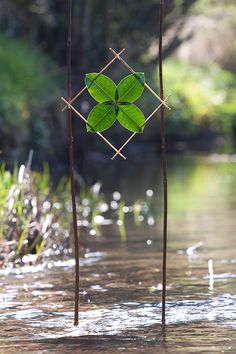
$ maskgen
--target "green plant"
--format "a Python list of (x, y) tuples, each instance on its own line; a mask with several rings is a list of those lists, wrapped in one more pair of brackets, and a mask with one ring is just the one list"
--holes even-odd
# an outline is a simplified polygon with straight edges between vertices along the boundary
[(224, 134), (229, 141), (232, 140), (233, 126), (235, 123), (235, 109), (236, 91), (235, 76), (231, 73), (221, 69), (217, 64), (205, 65), (195, 65), (182, 61), (171, 60), (167, 59), (164, 64), (165, 82), (166, 92), (171, 94), (168, 102), (173, 109), (168, 114), (166, 122), (168, 135), (173, 138), (184, 139), (191, 139), (208, 131), (218, 134)]
[(117, 86), (113, 81), (106, 76), (98, 73), (90, 73), (86, 75), (85, 83), (90, 95), (99, 103), (93, 108), (88, 117), (87, 124), (87, 132), (101, 132), (112, 126), (117, 119), (123, 127), (133, 132), (143, 132), (145, 125), (145, 117), (139, 108), (133, 104), (142, 94), (144, 89), (145, 77), (144, 73), (137, 73), (129, 75), (121, 80)]
[(19, 40), (0, 35), (0, 95), (1, 99), (0, 106), (0, 149), (7, 155), (11, 154), (17, 156), (22, 155), (29, 144), (35, 148), (48, 150), (49, 146), (49, 127), (47, 123), (43, 118), (45, 114), (43, 109), (48, 103), (53, 93), (57, 93), (58, 73), (58, 69), (53, 64), (48, 57), (35, 47)]
[[(52, 190), (49, 168), (45, 164), (43, 172), (33, 172), (23, 164), (19, 168), (15, 166), (13, 172), (7, 171), (4, 164), (0, 168), (0, 266), (10, 262), (15, 265), (34, 260), (43, 259), (49, 255), (61, 254), (66, 253), (71, 246), (71, 210), (70, 185), (68, 177), (62, 177), (57, 186)], [(111, 202), (107, 201), (101, 191), (101, 183), (98, 182), (89, 187), (80, 176), (76, 176), (77, 181), (80, 185), (80, 193), (76, 196), (77, 210), (77, 216), (78, 224), (83, 231), (86, 230), (87, 235), (98, 236), (102, 234), (103, 228), (107, 225), (118, 227), (119, 233), (122, 241), (126, 241), (126, 229), (125, 222), (128, 215), (134, 213), (138, 224), (145, 220), (149, 225), (148, 216), (151, 209), (151, 200), (135, 201), (135, 207), (126, 205), (119, 192), (115, 192)]]
[[(58, 196), (50, 189), (50, 176), (48, 167), (46, 165), (42, 173), (30, 171), (24, 164), (19, 167), (15, 166), (13, 172), (7, 171), (3, 164), (0, 169), (0, 195), (1, 199), (0, 206), (0, 234), (1, 242), (0, 246), (5, 245), (8, 247), (0, 248), (0, 265), (11, 262), (14, 264), (21, 264), (26, 262), (24, 256), (33, 255), (35, 260), (42, 257), (47, 252), (54, 253), (69, 247), (70, 219), (69, 189), (67, 189), (68, 183), (63, 184), (64, 180), (59, 183), (58, 190), (64, 186), (63, 194)], [(4, 249), (8, 249), (7, 254), (5, 253)]]

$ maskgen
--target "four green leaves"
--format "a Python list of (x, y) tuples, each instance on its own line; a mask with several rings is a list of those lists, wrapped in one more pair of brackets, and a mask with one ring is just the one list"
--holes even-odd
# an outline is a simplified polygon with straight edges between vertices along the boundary
[(90, 94), (98, 103), (92, 110), (89, 115), (87, 121), (87, 132), (101, 132), (112, 126), (117, 119), (123, 127), (133, 132), (143, 132), (145, 125), (145, 118), (141, 110), (133, 104), (142, 94), (144, 89), (145, 79), (144, 73), (138, 72), (127, 76), (121, 80), (117, 86), (112, 80), (103, 74), (93, 73), (86, 74), (85, 83)]

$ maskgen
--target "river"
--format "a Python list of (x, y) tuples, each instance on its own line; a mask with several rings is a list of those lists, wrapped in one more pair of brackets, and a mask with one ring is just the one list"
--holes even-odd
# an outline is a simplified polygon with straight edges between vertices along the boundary
[(160, 166), (154, 158), (147, 163), (121, 163), (114, 172), (109, 163), (108, 167), (94, 172), (99, 179), (103, 181), (103, 190), (109, 196), (114, 189), (119, 190), (127, 199), (142, 198), (147, 189), (154, 190), (155, 216), (155, 224), (136, 226), (129, 220), (126, 226), (126, 241), (121, 241), (118, 230), (114, 227), (105, 227), (101, 235), (88, 241), (85, 257), (81, 259), (80, 324), (78, 328), (73, 326), (73, 259), (55, 260), (32, 267), (1, 270), (0, 307), (0, 354), (13, 353), (53, 353), (57, 354), (76, 353), (236, 353), (236, 256), (235, 249), (236, 211), (236, 160), (223, 155), (212, 155), (204, 158), (190, 155), (184, 158), (170, 157), (168, 170), (169, 182), (169, 223), (167, 297), (167, 325), (163, 329), (161, 325), (161, 199)]

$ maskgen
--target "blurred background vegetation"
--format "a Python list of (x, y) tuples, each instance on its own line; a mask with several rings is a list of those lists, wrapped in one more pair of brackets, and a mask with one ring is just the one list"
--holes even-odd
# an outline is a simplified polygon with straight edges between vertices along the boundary
[[(67, 0), (1, 0), (0, 5), (0, 235), (0, 266), (10, 262), (17, 264), (33, 262), (32, 258), (24, 260), (25, 255), (38, 257), (58, 254), (71, 249), (71, 215), (70, 186), (68, 177), (67, 114), (61, 111), (63, 105), (59, 97), (66, 95)], [(205, 190), (220, 195), (220, 205), (226, 205), (226, 197), (231, 193), (226, 184), (235, 178), (235, 165), (236, 117), (235, 111), (236, 91), (236, 13), (235, 0), (168, 0), (165, 7), (164, 50), (164, 77), (166, 95), (170, 95), (169, 103), (172, 108), (166, 115), (171, 210), (183, 212), (183, 206), (203, 209)], [(100, 233), (100, 227), (113, 224), (112, 234), (117, 227), (122, 240), (126, 240), (127, 213), (133, 221), (132, 227), (146, 221), (147, 225), (159, 224), (161, 209), (159, 156), (160, 152), (160, 133), (158, 115), (149, 122), (144, 133), (134, 139), (125, 150), (125, 155), (132, 158), (124, 162), (118, 159), (114, 164), (110, 160), (112, 153), (94, 134), (87, 134), (83, 122), (74, 117), (74, 140), (76, 168), (78, 223), (83, 241)], [(148, 82), (158, 93), (158, 10), (159, 0), (73, 0), (73, 92), (77, 93), (84, 84), (84, 73), (101, 69), (111, 57), (109, 46), (118, 51), (125, 47), (125, 59), (138, 71), (144, 71)], [(224, 161), (223, 172), (208, 173), (213, 168), (198, 160), (198, 153), (228, 153), (223, 155), (209, 154), (217, 161)], [(156, 106), (158, 102), (146, 91), (138, 103), (147, 117)], [(118, 146), (124, 141), (126, 132), (117, 124), (105, 134)], [(76, 103), (76, 107), (86, 116), (94, 103), (86, 92)], [(127, 73), (126, 69), (116, 61), (107, 73), (118, 82)], [(224, 188), (218, 175), (226, 176)], [(96, 181), (101, 180), (104, 187), (101, 192), (101, 184)]]
[[(15, 160), (25, 161), (30, 149), (34, 149), (34, 163), (38, 168), (46, 160), (57, 171), (63, 171), (67, 164), (66, 114), (61, 112), (60, 96), (65, 94), (65, 79), (67, 20), (66, 14), (67, 2), (63, 0), (54, 1), (50, 0), (2, 0), (0, 4), (0, 69), (1, 73), (0, 90), (0, 158), (10, 164)], [(173, 152), (190, 150), (219, 151), (233, 152), (235, 144), (236, 122), (235, 112), (236, 84), (235, 78), (236, 72), (235, 56), (236, 52), (236, 8), (233, 0), (171, 0), (166, 3), (164, 44), (165, 64), (165, 86), (166, 94), (171, 94), (169, 102), (173, 109), (166, 116), (168, 149)], [(73, 92), (77, 92), (83, 84), (85, 73), (100, 69), (110, 58), (109, 47), (119, 50), (126, 47), (125, 58), (138, 70), (145, 71), (148, 81), (158, 92), (158, 0), (140, 1), (120, 0), (74, 0), (73, 25)], [(83, 123), (75, 119), (75, 155), (82, 174), (84, 163), (87, 159), (103, 162), (103, 155), (107, 153), (106, 148), (92, 135), (86, 135)], [(135, 155), (138, 150), (158, 152), (160, 148), (159, 135), (159, 124), (153, 119), (142, 138), (134, 140), (126, 152)], [(146, 115), (156, 104), (147, 92), (140, 104)], [(76, 105), (86, 116), (91, 104), (90, 97), (85, 95)], [(117, 62), (111, 69), (111, 75), (118, 80), (123, 76), (123, 69)], [(114, 142), (121, 142), (118, 125), (109, 133)]]

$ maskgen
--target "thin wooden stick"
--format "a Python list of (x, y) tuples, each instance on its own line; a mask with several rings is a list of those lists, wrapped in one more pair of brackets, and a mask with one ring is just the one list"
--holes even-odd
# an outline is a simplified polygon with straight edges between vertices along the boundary
[[(71, 190), (72, 205), (73, 221), (73, 234), (74, 238), (75, 258), (75, 297), (74, 320), (74, 325), (77, 326), (79, 322), (79, 238), (77, 222), (76, 200), (75, 195), (75, 179), (74, 168), (73, 145), (73, 140), (72, 117), (72, 111), (70, 108), (68, 111), (68, 140), (69, 156), (70, 168)], [(71, 85), (71, 66), (72, 44), (72, 0), (68, 0), (68, 30), (67, 53), (67, 87), (68, 101), (71, 102), (71, 94), (72, 90)]]
[[(126, 160), (126, 157), (118, 151), (118, 149), (107, 139), (99, 132), (94, 132), (98, 135), (108, 144), (111, 148), (125, 160)], [(67, 110), (72, 110), (87, 124), (88, 124), (86, 118), (70, 104), (65, 98), (61, 97), (61, 98), (67, 105), (69, 109)]]
[[(166, 151), (165, 130), (165, 111), (163, 105), (160, 109), (161, 138), (162, 158), (162, 166), (163, 188), (163, 195), (164, 203), (163, 207), (164, 211), (163, 220), (163, 245), (162, 276), (162, 325), (164, 326), (166, 323), (166, 286), (167, 264), (167, 238), (168, 236), (167, 232), (168, 222), (168, 195), (167, 172), (167, 155)], [(160, 0), (159, 15), (159, 78), (160, 92), (160, 96), (163, 101), (164, 98), (163, 70), (163, 30), (164, 8), (164, 0)]]
[[(125, 50), (125, 48), (124, 48), (117, 54), (115, 54), (115, 57), (108, 62), (106, 66), (101, 69), (98, 74), (100, 74), (104, 72), (117, 58), (118, 60), (119, 55), (123, 53)], [(71, 100), (70, 102), (73, 103), (87, 88), (85, 85)], [(67, 105), (62, 108), (62, 112), (63, 111), (68, 107)]]
[[(136, 134), (140, 134), (136, 132), (134, 132), (126, 141), (121, 147), (118, 151), (111, 159), (114, 160), (115, 158), (118, 154), (118, 152), (121, 152), (126, 145), (131, 141)], [(163, 104), (164, 103), (160, 103), (160, 104), (148, 117), (145, 121), (144, 125), (148, 122), (159, 109)], [(167, 102), (168, 97), (163, 101), (166, 102)]]
[[(119, 55), (114, 49), (110, 48), (108, 49), (115, 55), (117, 55), (118, 59), (127, 67), (130, 72), (134, 74), (136, 73), (134, 69), (121, 57)], [(158, 100), (164, 104), (167, 109), (171, 109), (170, 108), (161, 97), (159, 97), (157, 93), (145, 82), (144, 85)]]

